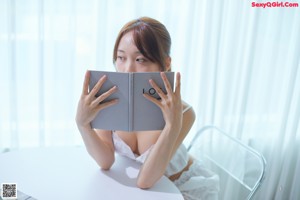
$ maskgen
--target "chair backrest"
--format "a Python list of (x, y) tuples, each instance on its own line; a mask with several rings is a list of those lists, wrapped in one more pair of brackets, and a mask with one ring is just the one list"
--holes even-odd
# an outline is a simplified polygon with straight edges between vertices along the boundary
[(220, 188), (219, 199), (242, 200), (247, 199), (251, 199), (261, 184), (264, 178), (266, 162), (263, 156), (252, 148), (244, 144), (239, 140), (227, 134), (218, 128), (213, 126), (205, 126), (197, 132), (192, 141), (188, 147), (188, 150), (190, 154), (200, 160), (202, 160), (204, 165), (219, 175), (220, 179)]

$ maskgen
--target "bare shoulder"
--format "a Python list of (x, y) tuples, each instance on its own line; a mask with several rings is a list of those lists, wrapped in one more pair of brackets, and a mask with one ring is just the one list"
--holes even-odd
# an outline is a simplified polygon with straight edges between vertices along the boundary
[(183, 114), (187, 113), (186, 112), (190, 113), (194, 113), (193, 108), (192, 106), (184, 101), (182, 101), (182, 106)]
[(193, 124), (195, 120), (196, 116), (192, 106), (187, 103), (183, 101), (182, 100), (183, 116), (183, 126), (186, 126), (190, 128)]
[(183, 110), (191, 106), (186, 102), (182, 100), (182, 104)]

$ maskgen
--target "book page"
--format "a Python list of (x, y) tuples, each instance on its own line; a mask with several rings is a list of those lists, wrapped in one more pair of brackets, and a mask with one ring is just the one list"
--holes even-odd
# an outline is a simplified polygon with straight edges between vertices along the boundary
[[(166, 92), (164, 84), (159, 71), (156, 73), (134, 73), (133, 84), (133, 91), (134, 95), (133, 100), (133, 131), (152, 130), (161, 130), (164, 128), (165, 122), (160, 108), (150, 101), (143, 96), (143, 93), (147, 93), (151, 95), (156, 98), (160, 98), (159, 97), (154, 88), (153, 89), (148, 80), (153, 79), (162, 90)], [(173, 90), (174, 86), (174, 72), (166, 72), (169, 81)]]
[(116, 85), (118, 88), (117, 92), (114, 93), (102, 102), (106, 102), (113, 99), (119, 99), (119, 102), (117, 104), (101, 110), (91, 124), (93, 129), (94, 128), (108, 130), (118, 130), (129, 131), (129, 74), (127, 73), (110, 72), (96, 71), (91, 71), (91, 75), (89, 89), (90, 87), (90, 91), (98, 81), (104, 74), (107, 75), (107, 80), (98, 92), (97, 95), (98, 96), (109, 90), (111, 88)]

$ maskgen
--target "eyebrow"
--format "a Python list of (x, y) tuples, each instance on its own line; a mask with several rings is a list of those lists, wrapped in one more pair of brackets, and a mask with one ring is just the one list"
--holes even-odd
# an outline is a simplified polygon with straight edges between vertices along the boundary
[[(117, 51), (122, 53), (126, 53), (124, 52), (126, 51), (119, 49)], [(135, 51), (137, 52), (133, 52), (136, 54), (143, 54), (139, 51)]]

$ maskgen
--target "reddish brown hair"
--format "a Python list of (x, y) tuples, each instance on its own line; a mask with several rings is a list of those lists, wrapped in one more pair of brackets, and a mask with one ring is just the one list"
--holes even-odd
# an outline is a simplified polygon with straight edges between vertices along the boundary
[(137, 48), (141, 53), (144, 56), (151, 61), (160, 65), (161, 71), (166, 71), (167, 66), (165, 61), (170, 55), (171, 40), (170, 35), (166, 28), (163, 24), (156, 20), (148, 17), (143, 17), (131, 21), (124, 25), (120, 31), (115, 43), (113, 54), (113, 63), (115, 64), (117, 57), (117, 52), (120, 41), (123, 36), (128, 32), (133, 31), (133, 39), (135, 44)]

